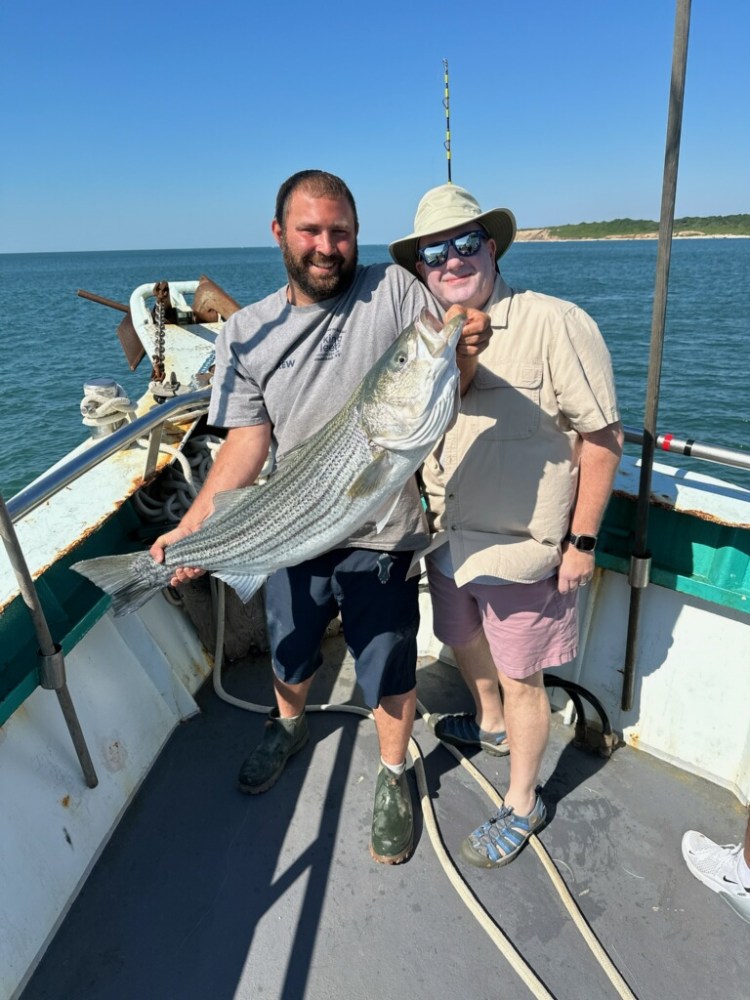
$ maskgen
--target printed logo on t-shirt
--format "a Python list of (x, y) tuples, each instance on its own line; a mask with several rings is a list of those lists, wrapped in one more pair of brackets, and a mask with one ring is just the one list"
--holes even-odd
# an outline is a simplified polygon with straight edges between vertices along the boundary
[(277, 369), (278, 370), (290, 369), (294, 367), (295, 363), (295, 359), (291, 358), (283, 361), (278, 364)]
[(331, 329), (325, 336), (322, 341), (315, 356), (315, 360), (327, 361), (341, 356), (340, 345), (343, 331), (339, 329)]

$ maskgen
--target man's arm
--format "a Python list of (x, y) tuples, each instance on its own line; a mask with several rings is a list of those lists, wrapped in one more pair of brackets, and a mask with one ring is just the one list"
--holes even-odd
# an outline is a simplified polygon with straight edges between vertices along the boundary
[[(177, 527), (157, 538), (149, 552), (158, 563), (163, 561), (165, 547), (195, 532), (213, 509), (213, 499), (216, 494), (223, 491), (251, 485), (259, 474), (267, 457), (271, 436), (270, 423), (230, 429), (216, 457), (202, 488)], [(179, 568), (170, 582), (174, 586), (199, 576), (202, 571), (190, 568)]]
[[(621, 422), (616, 422), (596, 432), (581, 435), (582, 440), (580, 454), (578, 490), (576, 499), (571, 515), (570, 529), (574, 534), (597, 535), (610, 495), (622, 453), (624, 437)], [(558, 589), (564, 594), (588, 581), (593, 573), (595, 561), (595, 553), (581, 552), (564, 539), (562, 546), (562, 559), (558, 574)]]

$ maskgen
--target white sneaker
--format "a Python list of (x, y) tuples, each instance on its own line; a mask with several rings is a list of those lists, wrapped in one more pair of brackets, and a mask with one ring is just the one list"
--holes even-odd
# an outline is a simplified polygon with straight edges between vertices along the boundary
[(738, 872), (738, 868), (743, 849), (742, 845), (718, 845), (697, 831), (687, 831), (682, 838), (682, 854), (689, 869), (696, 878), (713, 891), (718, 893), (743, 920), (750, 923), (750, 886), (743, 885)]

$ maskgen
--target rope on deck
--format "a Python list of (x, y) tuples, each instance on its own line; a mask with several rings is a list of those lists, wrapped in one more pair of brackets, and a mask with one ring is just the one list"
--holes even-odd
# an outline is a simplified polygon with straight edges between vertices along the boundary
[[(444, 846), (427, 783), (422, 750), (412, 736), (409, 742), (409, 751), (419, 792), (423, 818), (434, 851), (447, 877), (463, 902), (498, 949), (537, 1000), (555, 1000), (553, 996), (478, 899), (464, 879)], [(535, 833), (528, 840), (551, 880), (564, 906), (590, 950), (622, 1000), (638, 1000), (587, 922), (568, 887), (543, 844)], [(213, 589), (216, 584), (216, 641), (214, 657), (213, 682), (214, 691), (221, 700), (244, 710), (268, 714), (272, 707), (249, 702), (232, 696), (224, 689), (221, 678), (224, 638), (225, 585), (211, 577)], [(501, 806), (503, 799), (481, 772), (455, 747), (442, 743), (479, 785), (496, 808)], [(373, 719), (371, 711), (353, 705), (339, 704), (306, 705), (307, 712), (335, 711)], [(425, 723), (430, 714), (418, 700), (418, 709)]]

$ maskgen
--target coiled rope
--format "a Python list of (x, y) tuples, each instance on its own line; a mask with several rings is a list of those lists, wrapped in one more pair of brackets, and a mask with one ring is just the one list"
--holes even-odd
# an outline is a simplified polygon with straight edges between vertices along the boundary
[(161, 524), (178, 523), (184, 515), (205, 481), (223, 439), (215, 435), (201, 434), (191, 438), (183, 450), (162, 443), (158, 449), (173, 456), (177, 464), (168, 466), (151, 486), (134, 494), (133, 503), (137, 511), (144, 521)]
[[(119, 383), (112, 387), (99, 388), (93, 385), (87, 385), (80, 406), (83, 425), (90, 427), (96, 427), (117, 422), (119, 420), (131, 418), (137, 408), (137, 404), (132, 402), (121, 385)], [(112, 396), (112, 388), (116, 394)]]

